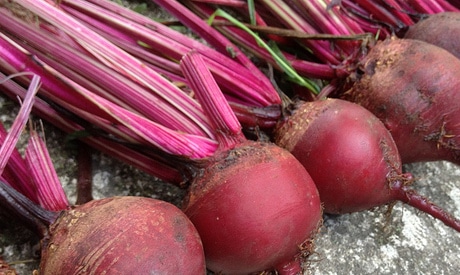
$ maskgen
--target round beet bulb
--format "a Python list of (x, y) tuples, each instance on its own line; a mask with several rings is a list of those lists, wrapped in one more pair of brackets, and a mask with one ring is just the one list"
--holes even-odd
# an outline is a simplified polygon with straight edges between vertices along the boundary
[(229, 274), (247, 274), (275, 270), (282, 275), (292, 275), (300, 273), (302, 269), (298, 258), (309, 255), (310, 243), (322, 221), (320, 204), (318, 192), (311, 178), (303, 166), (287, 151), (271, 143), (248, 141), (242, 132), (241, 126), (199, 53), (192, 51), (181, 59), (181, 68), (189, 81), (213, 126), (219, 146), (214, 154), (202, 162), (202, 166), (192, 180), (187, 197), (184, 201), (184, 211), (196, 227), (203, 241), (207, 267), (216, 273)]
[(441, 220), (449, 226), (460, 231), (460, 222), (410, 188), (410, 184), (413, 180), (411, 174), (402, 174), (402, 165), (397, 148), (389, 132), (378, 118), (364, 108), (354, 103), (338, 99), (328, 99), (310, 102), (298, 103), (293, 112), (275, 131), (275, 140), (277, 144), (291, 152), (303, 165), (311, 176), (318, 189), (325, 213), (340, 214), (360, 211), (397, 201), (401, 201), (419, 209)]
[(70, 274), (206, 274), (206, 269), (202, 242), (196, 229), (184, 213), (178, 208), (170, 203), (150, 198), (129, 196), (105, 198), (91, 201), (87, 203), (61, 211), (51, 211), (35, 204), (29, 199), (4, 182), (0, 180), (0, 206), (15, 218), (21, 221), (38, 235), (41, 239), (41, 260), (38, 273), (50, 275)]
[[(302, 245), (311, 241), (321, 223), (321, 207), (317, 190), (311, 178), (302, 166), (290, 153), (272, 144), (247, 141), (232, 150), (225, 152), (218, 161), (212, 163), (192, 185), (185, 204), (184, 211), (200, 233), (205, 251), (207, 267), (214, 272), (225, 274), (246, 274), (275, 269), (281, 272), (286, 265), (310, 251), (302, 251)], [(286, 271), (284, 274), (297, 274)]]
[(95, 200), (65, 212), (49, 227), (49, 235), (42, 240), (43, 249), (40, 270), (40, 274), (205, 274), (205, 265), (202, 244), (197, 231), (185, 215), (176, 207), (169, 203), (148, 198), (136, 197), (114, 197), (99, 200)]
[(369, 110), (381, 120), (390, 132), (397, 145), (403, 163), (439, 160), (446, 160), (460, 164), (460, 96), (458, 92), (460, 85), (460, 60), (446, 50), (431, 44), (421, 41), (409, 39), (389, 39), (376, 44), (362, 62), (360, 73), (350, 89), (343, 94), (344, 99), (357, 103)]
[(300, 103), (290, 117), (277, 130), (275, 140), (277, 144), (291, 152), (306, 168), (317, 186), (325, 212), (337, 214), (361, 211), (379, 205), (385, 204), (393, 200), (389, 183), (391, 177), (401, 174), (401, 165), (397, 149), (389, 133), (377, 118), (368, 111), (358, 105), (340, 99), (328, 99), (317, 101)]
[(460, 59), (460, 12), (440, 12), (442, 13), (431, 14), (426, 18), (419, 21), (415, 24), (410, 26), (404, 36), (403, 38), (420, 40), (437, 46), (446, 49)]

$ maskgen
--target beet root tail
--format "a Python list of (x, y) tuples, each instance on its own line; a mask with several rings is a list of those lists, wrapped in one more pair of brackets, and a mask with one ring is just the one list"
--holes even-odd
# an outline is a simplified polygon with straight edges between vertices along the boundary
[(392, 191), (395, 192), (396, 198), (398, 200), (424, 212), (441, 221), (446, 225), (460, 232), (460, 220), (456, 218), (449, 213), (444, 209), (430, 201), (427, 197), (422, 196), (408, 185), (404, 185), (401, 181), (397, 181), (392, 184)]

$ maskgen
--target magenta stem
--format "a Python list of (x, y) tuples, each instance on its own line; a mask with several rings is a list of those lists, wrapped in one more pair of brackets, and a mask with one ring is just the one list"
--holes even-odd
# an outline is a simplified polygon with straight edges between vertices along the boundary
[(40, 77), (37, 75), (33, 75), (29, 88), (26, 93), (25, 97), (21, 103), (21, 107), (18, 114), (15, 119), (10, 129), (3, 142), (0, 146), (0, 174), (2, 173), (10, 157), (14, 150), (20, 135), (28, 121), (31, 110), (34, 102), (35, 96), (39, 89), (40, 85)]
[[(144, 149), (142, 152), (133, 149), (114, 141), (111, 141), (101, 137), (89, 135), (82, 138), (82, 141), (99, 150), (131, 165), (149, 174), (157, 177), (167, 182), (178, 184), (182, 183), (185, 179), (177, 169), (177, 165), (172, 164), (163, 159), (159, 161), (146, 154)], [(85, 131), (85, 127), (72, 120), (67, 116), (57, 111), (47, 103), (40, 98), (36, 98), (34, 106), (33, 112), (39, 116), (67, 133), (73, 133)], [(13, 81), (4, 82), (2, 91), (8, 96), (13, 99), (20, 97), (24, 97), (25, 93), (25, 89)], [(0, 73), (0, 78), (5, 76)], [(89, 133), (92, 132), (88, 128)]]
[(170, 82), (155, 71), (148, 68), (140, 61), (118, 47), (77, 19), (73, 17), (55, 5), (47, 1), (17, 0), (15, 1), (20, 4), (38, 16), (47, 21), (51, 24), (61, 29), (81, 45), (93, 56), (108, 66), (114, 68), (120, 73), (146, 87), (158, 97), (169, 103), (187, 116), (192, 117), (199, 114), (199, 107), (196, 102)]
[(238, 144), (245, 140), (245, 138), (242, 132), (242, 128), (236, 117), (213, 77), (202, 57), (197, 51), (192, 51), (183, 57), (180, 64), (183, 71), (198, 99), (214, 127), (220, 150), (228, 150), (233, 148)]
[[(269, 10), (272, 12), (273, 16), (277, 17), (279, 21), (283, 23), (287, 27), (295, 30), (302, 31), (309, 34), (316, 34), (320, 32), (310, 24), (300, 15), (287, 4), (280, 0), (261, 0), (260, 2)], [(329, 43), (325, 41), (314, 41), (305, 39), (301, 40), (307, 47), (313, 51), (313, 53), (325, 63), (328, 64), (333, 64), (335, 65), (340, 64), (341, 61), (336, 52), (335, 53), (330, 49), (334, 47)]]
[(258, 67), (254, 65), (248, 57), (237, 47), (225, 37), (206, 23), (203, 19), (198, 16), (185, 7), (176, 0), (152, 0), (158, 5), (166, 9), (170, 13), (181, 21), (182, 23), (195, 32), (221, 52), (232, 57), (232, 58), (237, 60), (251, 72), (253, 76), (263, 82), (268, 87), (272, 87), (265, 75), (260, 71)]
[[(244, 31), (239, 28), (232, 26), (218, 26), (219, 31), (253, 54), (266, 61), (276, 68), (279, 68), (272, 56), (263, 48), (258, 45), (254, 38)], [(290, 63), (293, 68), (301, 75), (307, 77), (323, 79), (331, 79), (337, 77), (340, 73), (334, 68), (328, 64), (325, 64), (317, 62), (313, 62), (296, 58), (294, 55), (283, 52), (283, 54)], [(202, 3), (189, 3), (193, 9), (195, 13), (199, 13), (201, 17), (208, 18), (213, 14), (214, 10), (204, 5), (198, 5)]]
[(52, 161), (45, 143), (36, 130), (32, 129), (30, 131), (29, 141), (26, 148), (25, 155), (25, 159), (31, 179), (29, 184), (35, 184), (36, 193), (40, 206), (48, 210), (57, 211), (69, 209), (70, 205), (66, 195), (54, 167)]
[[(91, 58), (89, 56), (64, 45), (58, 40), (41, 30), (15, 19), (7, 13), (2, 13), (5, 23), (1, 23), (1, 28), (5, 29), (20, 39), (27, 41), (24, 47), (31, 52), (35, 53), (46, 63), (84, 87), (124, 108), (127, 108), (140, 114), (154, 121), (167, 126), (172, 129), (203, 136), (209, 136), (209, 132), (207, 122), (202, 114), (198, 112), (193, 116), (187, 116), (172, 106), (167, 102), (151, 93), (148, 89)], [(195, 111), (199, 111), (198, 104)]]
[(378, 20), (386, 23), (397, 28), (402, 28), (406, 26), (408, 26), (402, 22), (391, 12), (375, 1), (371, 0), (356, 0), (355, 3), (361, 6), (368, 11), (371, 15), (373, 20)]
[[(14, 188), (26, 196), (30, 199), (35, 203), (38, 203), (38, 201), (35, 190), (30, 183), (30, 177), (28, 176), (28, 172), (26, 164), (24, 160), (16, 148), (11, 152), (11, 154), (3, 172), (0, 174), (3, 179)], [(0, 122), (0, 144), (3, 144), (7, 135), (7, 132), (2, 124)], [(1, 84), (3, 90), (7, 86), (9, 82)], [(6, 154), (2, 157), (5, 158)], [(0, 74), (0, 78), (3, 76)]]
[[(200, 52), (205, 58), (218, 83), (247, 101), (258, 106), (263, 106), (280, 103), (279, 97), (269, 81), (253, 63), (249, 69), (247, 65), (242, 65), (235, 60), (251, 61), (235, 47), (235, 58), (229, 57), (202, 43), (161, 24), (108, 1), (92, 0), (95, 5), (79, 0), (66, 0), (61, 5), (64, 9), (81, 20), (93, 26), (95, 30), (113, 40), (134, 44), (140, 42), (148, 46), (151, 51), (177, 61), (185, 54), (192, 49)], [(206, 27), (220, 37), (224, 37), (208, 26), (203, 20), (199, 19), (201, 28)], [(167, 1), (165, 5), (182, 6), (174, 1)], [(225, 49), (230, 50), (232, 45), (227, 41)], [(126, 40), (126, 34), (131, 36)], [(236, 81), (240, 85), (233, 85)], [(219, 37), (218, 41), (224, 43)]]

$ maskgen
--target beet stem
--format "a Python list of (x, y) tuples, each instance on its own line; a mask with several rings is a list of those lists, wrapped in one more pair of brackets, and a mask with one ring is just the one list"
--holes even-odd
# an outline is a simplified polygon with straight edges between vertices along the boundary
[(221, 91), (213, 76), (209, 70), (200, 53), (192, 50), (181, 59), (180, 66), (185, 76), (190, 83), (190, 85), (195, 93), (198, 100), (203, 105), (203, 110), (207, 113), (212, 125), (216, 132), (216, 138), (219, 143), (220, 149), (224, 151), (234, 148), (236, 145), (245, 140), (245, 138), (242, 132), (241, 125)]
[(424, 212), (441, 221), (446, 225), (460, 232), (460, 220), (457, 219), (440, 207), (431, 202), (429, 199), (419, 194), (419, 193), (412, 189), (408, 185), (404, 185), (401, 181), (395, 181), (392, 185), (392, 190), (395, 194), (397, 200), (407, 204)]
[[(176, 184), (178, 184), (184, 180), (176, 168), (152, 158), (148, 155), (123, 145), (117, 142), (111, 141), (101, 137), (91, 136), (84, 137), (84, 142), (95, 148), (99, 149), (103, 152), (132, 165), (143, 171), (162, 179), (162, 180)], [(81, 133), (85, 127), (84, 122), (82, 125), (68, 117), (63, 113), (56, 110), (49, 104), (40, 98), (36, 98), (33, 111), (39, 116), (68, 133)], [(4, 82), (1, 90), (9, 97), (15, 100), (18, 96), (24, 98), (26, 90), (17, 83), (12, 81)], [(0, 78), (4, 78), (7, 76), (0, 72)]]
[(93, 200), (92, 191), (92, 151), (91, 147), (80, 141), (78, 143), (79, 148), (78, 149), (78, 154), (77, 158), (78, 164), (78, 170), (77, 191), (77, 197), (76, 204), (83, 204)]
[(8, 210), (11, 215), (19, 219), (42, 238), (47, 235), (49, 226), (57, 219), (61, 212), (62, 211), (49, 211), (35, 204), (29, 199), (4, 182), (0, 180), (0, 207)]
[(44, 140), (39, 135), (37, 131), (31, 125), (29, 133), (29, 140), (25, 152), (25, 162), (29, 172), (30, 178), (31, 178), (27, 184), (34, 186), (34, 193), (38, 200), (38, 204), (48, 210), (57, 211), (69, 208), (69, 203), (66, 195), (53, 164)]

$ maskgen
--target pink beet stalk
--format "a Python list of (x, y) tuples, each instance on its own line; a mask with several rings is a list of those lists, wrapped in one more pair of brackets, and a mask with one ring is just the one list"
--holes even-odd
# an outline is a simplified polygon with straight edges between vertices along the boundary
[(377, 1), (367, 0), (353, 1), (346, 0), (341, 1), (340, 5), (351, 14), (355, 14), (363, 20), (361, 24), (364, 25), (364, 21), (373, 24), (378, 25), (386, 31), (398, 31), (414, 24), (424, 15), (433, 14), (448, 11), (458, 11), (458, 9), (447, 1), (443, 0), (427, 1), (414, 0), (408, 1), (390, 0), (381, 2)]
[[(35, 191), (30, 186), (28, 183), (29, 181), (28, 172), (24, 160), (18, 150), (14, 148), (10, 155), (6, 165), (3, 170), (0, 174), (0, 178), (25, 195), (34, 202), (38, 202), (35, 195)], [(5, 138), (8, 134), (3, 124), (0, 123), (0, 144), (3, 144), (5, 142)]]
[(232, 110), (226, 101), (221, 98), (209, 96), (203, 96), (206, 95), (205, 91), (220, 91), (218, 86), (211, 74), (202, 72), (207, 70), (206, 64), (198, 53), (192, 52), (183, 57), (181, 64), (181, 67), (184, 72), (185, 76), (189, 79), (192, 90), (197, 91), (197, 97), (200, 102), (202, 102), (203, 107), (210, 118), (217, 135), (217, 140), (220, 146), (220, 150), (228, 150), (232, 149), (239, 143), (245, 139), (242, 132), (241, 126)]
[[(215, 37), (221, 37), (217, 31), (205, 24), (198, 24), (195, 22), (201, 22), (201, 20), (187, 9), (181, 5), (176, 3), (176, 1), (157, 1), (158, 4), (167, 9), (174, 15), (184, 22), (188, 26), (196, 31), (202, 37), (218, 48), (223, 48), (226, 44), (227, 40), (221, 39), (212, 39)], [(280, 57), (273, 54), (273, 50), (268, 47), (263, 47), (264, 49), (268, 51), (276, 66), (286, 73), (292, 78), (296, 79), (301, 85), (306, 87), (315, 92), (317, 90), (315, 86), (301, 78), (288, 66), (282, 66), (281, 62), (279, 62)], [(217, 16), (222, 16), (226, 13), (219, 9), (211, 15), (209, 21)], [(256, 35), (250, 34), (255, 40), (257, 48), (262, 48), (262, 39), (257, 39)], [(272, 90), (266, 91), (275, 97), (276, 91)], [(236, 20), (230, 20), (228, 15), (224, 17), (234, 24)], [(237, 27), (246, 28), (242, 23)], [(252, 31), (245, 28), (245, 32)], [(238, 52), (236, 56), (241, 55)], [(257, 69), (257, 73), (260, 74), (260, 73)], [(289, 63), (283, 63), (287, 65)]]
[[(431, 14), (443, 12), (447, 10), (450, 10), (451, 8), (447, 1), (441, 0), (429, 1), (413, 0), (409, 0), (411, 1), (407, 1), (415, 10), (421, 13)], [(444, 4), (440, 4), (443, 3), (444, 1)]]
[[(318, 31), (305, 20), (294, 10), (287, 4), (280, 0), (264, 0), (260, 2), (268, 9), (287, 27), (295, 30), (302, 31), (307, 33), (312, 34), (318, 33)], [(323, 62), (338, 65), (340, 61), (339, 57), (330, 50), (331, 45), (327, 42), (323, 41), (318, 41), (304, 40), (305, 45), (311, 49)]]
[(410, 18), (410, 17), (405, 10), (404, 11), (403, 5), (400, 4), (398, 0), (387, 0), (386, 3), (386, 4), (393, 13), (403, 22), (407, 25), (415, 23), (414, 22), (412, 18)]
[[(25, 172), (31, 177), (26, 181), (19, 183), (18, 190), (23, 190), (25, 195), (31, 198), (32, 201), (38, 201), (45, 209), (54, 210), (61, 210), (68, 207), (68, 202), (65, 194), (61, 186), (58, 178), (44, 144), (33, 130), (26, 150), (26, 159), (25, 163), (29, 169)], [(33, 75), (30, 85), (23, 102), (20, 110), (12, 126), (10, 131), (4, 140), (0, 149), (0, 175), (9, 160), (18, 139), (27, 122), (34, 103), (35, 96), (40, 87), (40, 76)]]
[(253, 73), (255, 77), (266, 82), (266, 78), (254, 64), (250, 61), (248, 57), (226, 38), (210, 26), (202, 19), (175, 0), (171, 1), (159, 0), (152, 0), (158, 5), (166, 9), (170, 13), (177, 18), (184, 24), (194, 31), (211, 44), (215, 46), (219, 51), (228, 55), (237, 60)]
[[(332, 79), (342, 74), (340, 68), (319, 62), (314, 62), (298, 58), (295, 56), (286, 52), (282, 53), (294, 69), (301, 75), (307, 77), (323, 79)], [(258, 44), (251, 35), (237, 27), (230, 25), (215, 25), (217, 29), (236, 43), (260, 58), (268, 62), (276, 68), (280, 69), (272, 55)], [(216, 10), (200, 3), (192, 3), (189, 1), (184, 1), (192, 10), (203, 18), (208, 18), (214, 14)], [(222, 19), (216, 19), (215, 22), (217, 23)]]
[[(27, 122), (33, 105), (35, 100), (35, 96), (40, 86), (40, 77), (37, 75), (33, 75), (32, 79), (27, 91), (24, 96), (24, 101), (22, 102), (20, 110), (11, 127), (8, 133), (5, 130), (2, 124), (0, 132), (0, 140), (1, 144), (0, 151), (0, 176), (8, 176), (8, 171), (12, 179), (17, 179), (18, 181), (11, 180), (9, 182), (15, 189), (20, 191), (34, 202), (38, 201), (35, 193), (35, 189), (29, 183), (29, 178), (26, 177), (27, 173), (25, 164), (15, 146)], [(6, 85), (6, 83), (11, 77), (7, 78), (3, 77), (1, 80), (0, 85)], [(6, 168), (7, 173), (4, 173)]]
[(242, 0), (192, 0), (195, 2), (205, 3), (210, 4), (214, 4), (227, 6), (242, 7), (246, 5), (246, 2)]
[(382, 23), (377, 20), (372, 18), (367, 10), (355, 3), (356, 1), (344, 0), (339, 3), (335, 3), (343, 12), (343, 14), (360, 25), (362, 29), (375, 35), (379, 34), (378, 35), (379, 38), (383, 38), (391, 36), (392, 32), (385, 27), (380, 24)]
[(12, 152), (13, 152), (20, 135), (26, 124), (33, 105), (34, 98), (39, 89), (40, 83), (40, 77), (34, 74), (27, 94), (24, 100), (21, 105), (21, 108), (15, 120), (14, 121), (10, 131), (5, 138), (5, 139), (0, 148), (0, 156), (2, 156), (0, 159), (0, 172), (2, 172), (6, 165)]
[[(190, 49), (197, 49), (205, 56), (206, 62), (222, 89), (226, 91), (228, 99), (236, 110), (239, 118), (246, 123), (253, 123), (249, 127), (259, 126), (265, 128), (272, 127), (280, 115), (280, 111), (274, 112), (272, 107), (280, 104), (280, 98), (267, 78), (248, 77), (249, 75), (262, 74), (258, 71), (250, 71), (235, 61), (219, 53), (213, 49), (165, 26), (109, 1), (93, 1), (94, 4), (83, 1), (71, 0), (61, 3), (61, 7), (67, 12), (88, 24), (97, 32), (109, 39), (115, 44), (144, 62), (146, 66), (163, 73), (174, 81), (185, 81), (174, 59), (178, 59)], [(64, 58), (70, 58), (74, 67), (83, 67), (78, 71), (81, 73), (91, 69), (83, 80), (92, 79), (97, 83), (108, 83), (103, 86), (117, 86), (119, 81), (109, 81), (110, 77), (92, 72), (92, 68), (84, 65), (70, 55), (64, 54), (64, 50), (59, 50)], [(138, 110), (151, 110), (152, 115), (148, 117), (155, 120), (176, 117), (179, 125), (186, 122), (174, 113), (162, 115), (152, 111), (159, 106), (150, 107), (151, 104), (136, 104), (141, 106), (133, 109)], [(58, 62), (53, 65), (62, 69), (62, 65)], [(23, 32), (16, 31), (17, 35), (23, 37)], [(116, 96), (118, 89), (111, 89)], [(207, 130), (201, 125), (206, 123), (199, 121), (202, 129)], [(36, 43), (37, 38), (33, 38), (31, 43)], [(5, 24), (4, 29), (12, 28)], [(128, 100), (130, 93), (125, 93)], [(44, 34), (43, 39), (49, 37)], [(170, 47), (174, 44), (178, 47)], [(200, 114), (194, 114), (193, 118)], [(144, 101), (149, 99), (145, 96)], [(176, 129), (174, 125), (169, 126)], [(267, 108), (266, 112), (262, 108)], [(209, 135), (209, 131), (205, 132)]]
[[(325, 33), (336, 35), (349, 35), (359, 33), (365, 33), (359, 26), (359, 25), (352, 21), (348, 21), (346, 17), (341, 14), (341, 11), (332, 5), (331, 1), (323, 0), (313, 0), (309, 1), (305, 0), (297, 0), (293, 3), (300, 7), (305, 9), (304, 18), (313, 22)], [(348, 47), (351, 46), (352, 51), (355, 46), (351, 43)], [(344, 46), (346, 49), (348, 45), (341, 45), (341, 50)]]
[[(119, 105), (141, 114), (145, 117), (174, 129), (198, 135), (209, 136), (210, 133), (206, 125), (206, 121), (203, 116), (188, 115), (186, 116), (168, 103), (152, 94), (149, 90), (128, 78), (105, 66), (92, 59), (85, 54), (68, 47), (63, 47), (60, 40), (56, 40), (48, 34), (30, 25), (21, 22), (8, 13), (0, 11), (5, 21), (1, 27), (19, 38), (29, 42), (23, 46), (28, 48), (28, 50), (35, 53), (48, 64), (86, 88), (90, 89), (99, 95)], [(196, 105), (198, 111), (200, 107)]]
[(397, 28), (401, 28), (405, 26), (407, 26), (407, 24), (413, 24), (410, 22), (402, 22), (391, 12), (375, 1), (367, 0), (360, 0), (356, 1), (356, 3), (361, 6), (368, 10), (370, 14), (372, 14), (373, 21), (374, 20), (381, 20), (379, 21), (388, 23)]
[(156, 72), (150, 69), (137, 59), (130, 55), (89, 28), (82, 23), (47, 1), (18, 0), (16, 2), (22, 5), (38, 16), (45, 19), (53, 25), (57, 26), (74, 39), (96, 58), (109, 66), (112, 66), (134, 80), (147, 87), (158, 96), (185, 114), (196, 114), (197, 106), (195, 101), (185, 94)]
[[(184, 180), (180, 173), (173, 166), (166, 165), (167, 160), (163, 159), (161, 162), (151, 156), (144, 150), (141, 152), (125, 146), (115, 141), (110, 140), (97, 136), (85, 135), (82, 137), (83, 141), (107, 154), (119, 159), (147, 173), (171, 183), (178, 184)], [(85, 127), (70, 119), (68, 116), (57, 111), (46, 102), (39, 98), (35, 98), (34, 112), (40, 117), (51, 123), (64, 131), (68, 133), (77, 133), (85, 131)], [(7, 94), (10, 98), (14, 99), (18, 97), (24, 98), (26, 91), (15, 82), (9, 81), (3, 84), (3, 92)], [(24, 171), (23, 175), (26, 175), (25, 163), (22, 163), (24, 170), (15, 169), (15, 171)], [(6, 77), (1, 72), (0, 77)], [(92, 131), (87, 128), (88, 134)], [(17, 156), (23, 161), (19, 155)]]
[[(2, 64), (2, 72), (9, 74), (25, 69), (42, 75), (43, 85), (40, 92), (48, 101), (79, 116), (77, 122), (69, 120), (56, 112), (45, 103), (39, 105), (38, 112), (66, 131), (84, 131), (88, 124), (93, 124), (113, 138), (112, 140), (94, 136), (84, 137), (83, 140), (107, 153), (118, 157), (156, 176), (176, 184), (183, 184), (189, 176), (185, 167), (178, 168), (177, 156), (184, 156), (188, 158), (201, 158), (213, 153), (217, 145), (215, 141), (206, 137), (197, 136), (182, 132), (172, 131), (168, 128), (152, 122), (137, 114), (124, 109), (92, 93), (92, 92), (61, 73), (41, 60), (37, 56), (21, 47), (13, 40), (2, 34), (0, 39)], [(197, 106), (193, 111), (201, 116), (199, 105), (186, 94), (187, 100)], [(52, 33), (57, 33), (66, 40), (75, 38), (54, 29)], [(20, 79), (22, 84), (28, 83), (28, 79)], [(77, 45), (73, 45), (72, 49), (81, 50)], [(49, 25), (45, 28), (52, 29), (57, 27)], [(128, 146), (121, 146), (120, 141), (124, 142)], [(80, 119), (86, 120), (82, 125), (78, 125), (83, 121)], [(169, 147), (173, 151), (168, 150), (163, 146)], [(178, 91), (182, 95), (186, 95), (182, 91)], [(91, 125), (88, 131), (91, 135)], [(18, 88), (11, 89), (17, 92)], [(14, 97), (14, 91), (10, 95)]]
[[(53, 91), (59, 95), (54, 94), (53, 99), (70, 110), (77, 113), (84, 118), (102, 128), (125, 138), (131, 142), (143, 144), (161, 148), (166, 152), (174, 154), (182, 155), (193, 158), (199, 158), (210, 154), (215, 150), (216, 146), (214, 141), (205, 137), (174, 131), (162, 125), (153, 122), (141, 116), (120, 107), (82, 87), (42, 62), (36, 58), (32, 61), (26, 51), (21, 49), (13, 43), (8, 44), (5, 40), (4, 46), (8, 47), (10, 64), (15, 63), (18, 69), (21, 69), (24, 63), (29, 65), (29, 69), (35, 68), (34, 71), (41, 74), (43, 78), (43, 87), (49, 86), (49, 90)], [(91, 113), (87, 112), (84, 105), (78, 108), (74, 106), (85, 102), (91, 104), (103, 117), (98, 117)], [(113, 128), (105, 119), (121, 125), (121, 127)], [(56, 89), (56, 85), (61, 85), (64, 89)], [(72, 93), (64, 93), (70, 89)], [(56, 78), (61, 80), (62, 82), (56, 81)], [(18, 61), (22, 58), (25, 62)], [(16, 50), (16, 54), (13, 54), (13, 50)]]
[[(267, 78), (250, 62), (248, 58), (244, 55), (233, 45), (226, 40), (225, 50), (235, 49), (233, 51), (236, 59), (240, 59), (248, 63), (242, 66), (232, 59), (212, 49), (205, 45), (167, 27), (108, 1), (93, 1), (93, 4), (78, 0), (67, 0), (62, 3), (62, 7), (72, 15), (86, 22), (115, 42), (119, 41), (134, 44), (140, 41), (151, 49), (170, 58), (178, 60), (191, 49), (196, 49), (204, 55), (208, 65), (221, 86), (232, 85), (227, 90), (248, 102), (262, 106), (274, 104), (279, 104), (280, 100)], [(254, 75), (253, 78), (242, 77), (248, 74)], [(241, 85), (233, 85), (235, 80)], [(126, 39), (126, 34), (130, 34), (130, 38)]]
[(31, 177), (32, 184), (36, 186), (38, 200), (40, 205), (47, 210), (56, 211), (64, 210), (69, 208), (69, 203), (62, 187), (60, 181), (52, 163), (52, 161), (44, 142), (35, 130), (33, 128), (30, 132), (29, 142), (26, 148), (25, 158)]

